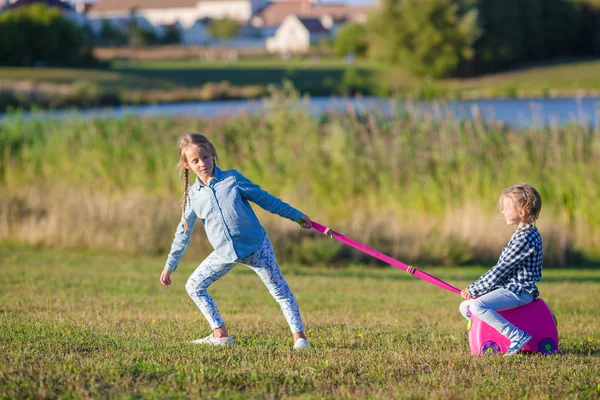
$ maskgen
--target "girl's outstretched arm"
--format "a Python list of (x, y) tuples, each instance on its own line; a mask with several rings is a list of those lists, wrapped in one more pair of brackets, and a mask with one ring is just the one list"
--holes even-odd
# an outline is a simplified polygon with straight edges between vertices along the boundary
[(191, 237), (197, 217), (191, 206), (191, 202), (188, 198), (188, 203), (183, 217), (176, 230), (173, 242), (165, 265), (165, 269), (168, 269), (173, 272), (177, 267), (187, 248), (190, 242)]
[(245, 198), (255, 203), (264, 209), (270, 212), (291, 220), (295, 222), (301, 219), (304, 215), (304, 214), (287, 203), (276, 197), (264, 190), (258, 185), (249, 180), (236, 170), (235, 172), (235, 176), (238, 188)]

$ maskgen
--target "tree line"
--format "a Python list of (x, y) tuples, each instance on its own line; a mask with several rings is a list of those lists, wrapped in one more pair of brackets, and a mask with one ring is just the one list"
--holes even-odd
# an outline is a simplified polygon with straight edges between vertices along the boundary
[[(418, 76), (444, 77), (469, 76), (496, 71), (519, 65), (573, 57), (596, 57), (600, 55), (600, 0), (381, 0), (379, 11), (371, 15), (367, 24), (346, 24), (340, 28), (333, 43), (333, 49), (340, 55), (351, 53), (401, 67)], [(72, 66), (93, 64), (92, 48), (99, 40), (121, 42), (125, 40), (122, 34), (107, 24), (103, 25), (99, 39), (86, 27), (79, 27), (63, 17), (58, 9), (49, 9), (43, 5), (34, 5), (4, 12), (0, 16), (0, 65), (18, 65), (29, 66), (39, 64)], [(154, 37), (133, 24), (130, 30), (129, 42), (141, 45), (180, 41), (176, 31), (167, 29), (163, 38)], [(212, 26), (213, 34), (219, 36), (224, 29), (229, 34), (231, 24), (222, 23)]]
[(412, 73), (422, 76), (429, 75), (435, 77), (469, 76), (496, 71), (521, 64), (542, 62), (558, 58), (579, 57), (594, 57), (600, 55), (600, 0), (381, 0), (381, 10), (369, 19), (369, 27), (365, 33), (368, 39), (370, 57), (392, 64), (399, 64)]

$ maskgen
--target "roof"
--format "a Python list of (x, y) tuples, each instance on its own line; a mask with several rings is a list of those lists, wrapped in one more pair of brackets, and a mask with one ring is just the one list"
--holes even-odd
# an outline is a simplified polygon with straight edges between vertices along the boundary
[(327, 33), (329, 32), (322, 24), (319, 19), (315, 18), (312, 18), (298, 17), (298, 19), (310, 33), (318, 34), (321, 33)]
[(90, 11), (92, 12), (107, 11), (126, 11), (134, 9), (157, 9), (180, 8), (194, 8), (200, 0), (101, 0), (91, 6)]
[(348, 6), (342, 3), (312, 3), (306, 0), (292, 0), (288, 1), (279, 1), (270, 3), (263, 9), (255, 14), (254, 17), (260, 17), (263, 21), (263, 26), (279, 26), (288, 15), (293, 14), (307, 18), (318, 18), (329, 14), (335, 20), (345, 19), (354, 20), (355, 17), (366, 14), (372, 7), (368, 6), (363, 6), (359, 7), (353, 6)]
[(4, 10), (8, 10), (32, 5), (37, 4), (44, 4), (50, 7), (57, 7), (62, 9), (71, 11), (73, 8), (69, 3), (58, 0), (18, 0), (11, 4), (7, 3), (4, 7)]

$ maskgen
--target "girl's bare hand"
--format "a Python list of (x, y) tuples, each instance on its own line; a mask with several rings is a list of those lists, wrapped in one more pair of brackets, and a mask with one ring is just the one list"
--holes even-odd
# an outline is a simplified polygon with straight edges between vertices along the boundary
[(302, 228), (307, 229), (311, 229), (312, 227), (311, 219), (306, 215), (303, 215), (301, 218), (301, 224)]
[(171, 284), (171, 280), (170, 278), (172, 271), (168, 269), (165, 268), (162, 272), (160, 278), (161, 285), (168, 286)]
[(461, 297), (465, 300), (470, 300), (472, 298), (468, 290), (469, 289), (463, 289), (461, 292)]

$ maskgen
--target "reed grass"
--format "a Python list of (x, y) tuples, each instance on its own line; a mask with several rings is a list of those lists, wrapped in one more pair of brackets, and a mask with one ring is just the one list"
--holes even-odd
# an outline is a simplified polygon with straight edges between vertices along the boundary
[[(511, 234), (495, 207), (501, 189), (523, 181), (534, 185), (540, 192), (544, 202), (539, 223), (545, 242), (546, 260), (549, 265), (598, 259), (600, 244), (600, 131), (589, 126), (574, 125), (514, 130), (501, 124), (456, 120), (449, 116), (420, 115), (415, 109), (394, 107), (392, 116), (376, 109), (359, 112), (349, 106), (345, 112), (313, 118), (302, 105), (306, 100), (289, 88), (273, 93), (266, 112), (260, 115), (226, 115), (208, 120), (178, 117), (105, 119), (37, 120), (10, 119), (0, 125), (0, 239), (55, 246), (115, 249), (120, 251), (162, 253), (168, 248), (178, 219), (178, 202), (182, 186), (173, 166), (177, 163), (176, 138), (188, 131), (202, 132), (212, 139), (219, 152), (219, 165), (224, 169), (233, 168), (320, 222), (401, 259), (413, 262), (458, 263), (493, 262)], [(293, 223), (258, 211), (279, 251), (297, 261), (311, 262), (320, 257), (329, 262), (351, 259), (364, 260), (363, 256), (300, 231)], [(198, 237), (194, 252), (205, 253), (208, 244)]]

